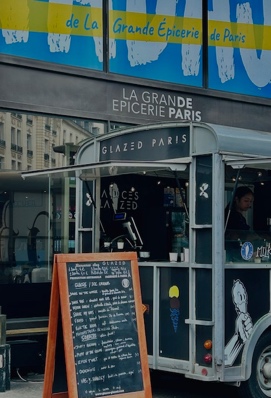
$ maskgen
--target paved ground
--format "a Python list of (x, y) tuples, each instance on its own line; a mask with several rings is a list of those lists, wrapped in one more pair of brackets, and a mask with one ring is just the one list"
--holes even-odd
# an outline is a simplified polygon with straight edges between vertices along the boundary
[(0, 392), (0, 398), (41, 398), (43, 390), (43, 375), (30, 374), (25, 378), (12, 378), (11, 383), (11, 388), (5, 392)]
[[(179, 378), (175, 375), (167, 374), (169, 375), (164, 375), (154, 380), (152, 378), (152, 398), (229, 398), (227, 397), (237, 398), (238, 394), (238, 389), (220, 384), (214, 384), (199, 382), (183, 378), (184, 377)], [(13, 377), (11, 381), (11, 389), (8, 391), (0, 393), (0, 398), (42, 398), (43, 392), (43, 375), (33, 374), (29, 373), (25, 378)]]

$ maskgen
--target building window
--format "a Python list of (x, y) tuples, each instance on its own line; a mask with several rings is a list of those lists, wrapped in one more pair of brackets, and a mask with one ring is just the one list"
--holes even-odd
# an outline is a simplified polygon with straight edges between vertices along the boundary
[(14, 118), (15, 117), (19, 119), (22, 119), (22, 114), (20, 114), (12, 112), (11, 114)]
[(18, 146), (19, 146), (23, 145), (21, 143), (21, 130), (17, 129), (17, 142), (16, 142)]
[(45, 128), (46, 130), (50, 130), (51, 128), (51, 118), (47, 117), (45, 119)]
[(32, 150), (32, 136), (29, 134), (27, 134), (27, 150)]
[(0, 145), (1, 147), (5, 147), (6, 143), (5, 141), (4, 128), (4, 123), (1, 123), (0, 121)]
[(27, 124), (32, 125), (33, 123), (33, 116), (31, 115), (27, 115)]
[(16, 161), (14, 160), (12, 160), (11, 167), (12, 165), (12, 170), (16, 170)]
[(49, 154), (49, 140), (45, 140), (45, 147), (44, 147), (46, 155), (47, 154)]
[(13, 127), (11, 127), (11, 144), (16, 144), (16, 139), (15, 128)]
[(89, 133), (91, 131), (92, 123), (91, 123), (88, 121), (84, 121), (84, 124), (83, 125), (84, 129), (88, 131)]
[(99, 127), (92, 127), (92, 133), (95, 135), (99, 135), (100, 130)]
[(4, 123), (0, 122), (0, 140), (5, 140), (4, 133)]

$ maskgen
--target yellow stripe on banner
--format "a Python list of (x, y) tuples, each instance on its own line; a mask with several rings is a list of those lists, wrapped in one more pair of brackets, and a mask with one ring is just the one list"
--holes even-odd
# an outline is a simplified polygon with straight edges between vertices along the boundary
[(33, 32), (67, 34), (85, 36), (91, 36), (102, 37), (103, 33), (102, 24), (102, 9), (88, 6), (79, 6), (44, 2), (36, 0), (1, 0), (0, 5), (0, 28), (10, 30), (19, 30)]
[(110, 39), (123, 40), (132, 40), (154, 42), (161, 42), (185, 44), (201, 44), (202, 40), (202, 23), (201, 19), (149, 14), (141, 13), (128, 12), (112, 10), (109, 15), (109, 35)]
[[(88, 6), (52, 3), (36, 0), (0, 0), (0, 29), (62, 34), (96, 37), (102, 37), (103, 33), (102, 20), (102, 8), (96, 8)], [(111, 10), (109, 14), (109, 39), (124, 40), (135, 40), (139, 41), (202, 45), (202, 19), (140, 13)], [(271, 26), (241, 23), (235, 23), (210, 20), (208, 26), (208, 46), (215, 46), (250, 49), (271, 50)]]
[(271, 26), (266, 26), (253, 24), (237, 23), (226, 22), (216, 21), (209, 21), (208, 29), (209, 33), (209, 38), (208, 42), (209, 46), (216, 46), (237, 48), (250, 49), (267, 50), (271, 50)]

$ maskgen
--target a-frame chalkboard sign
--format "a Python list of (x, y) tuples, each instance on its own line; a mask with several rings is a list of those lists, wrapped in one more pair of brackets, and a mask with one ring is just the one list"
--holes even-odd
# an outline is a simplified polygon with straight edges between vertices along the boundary
[(118, 398), (152, 398), (143, 316), (137, 257), (135, 252), (123, 252), (121, 253), (61, 254), (55, 255), (53, 273), (47, 347), (43, 398), (108, 398), (114, 396)]

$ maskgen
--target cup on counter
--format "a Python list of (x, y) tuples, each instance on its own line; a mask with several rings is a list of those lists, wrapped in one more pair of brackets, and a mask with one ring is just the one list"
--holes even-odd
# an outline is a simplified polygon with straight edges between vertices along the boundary
[(150, 252), (148, 251), (140, 251), (139, 254), (139, 258), (144, 261), (148, 261), (150, 257)]
[(176, 252), (170, 252), (169, 254), (169, 258), (170, 262), (177, 262), (178, 258), (178, 253)]
[(124, 248), (124, 242), (122, 241), (118, 241), (117, 243), (117, 247), (120, 251), (121, 250)]

